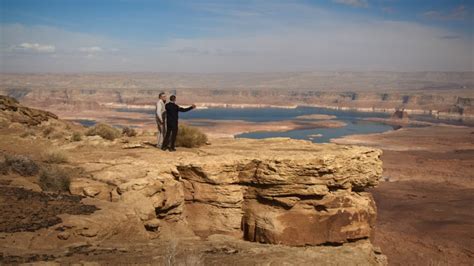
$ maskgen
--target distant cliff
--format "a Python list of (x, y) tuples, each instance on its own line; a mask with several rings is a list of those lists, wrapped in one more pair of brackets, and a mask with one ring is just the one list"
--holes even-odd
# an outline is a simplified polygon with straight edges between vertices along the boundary
[(140, 107), (154, 104), (160, 91), (176, 93), (181, 103), (197, 103), (205, 106), (260, 107), (276, 106), (291, 107), (297, 105), (304, 105), (364, 111), (392, 112), (397, 109), (404, 109), (410, 113), (422, 113), (445, 116), (474, 116), (473, 106), (474, 100), (474, 72), (423, 72), (409, 73), (387, 72), (302, 72), (304, 73), (228, 74), (162, 74), (156, 73), (128, 74), (124, 73), (110, 74), (46, 74), (42, 75), (0, 74), (0, 94), (14, 97), (29, 105), (54, 110), (98, 110), (111, 107)]

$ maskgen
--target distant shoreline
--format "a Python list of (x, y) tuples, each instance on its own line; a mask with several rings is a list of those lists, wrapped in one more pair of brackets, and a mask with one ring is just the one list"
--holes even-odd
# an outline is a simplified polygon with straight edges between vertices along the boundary
[[(316, 104), (299, 104), (289, 105), (267, 104), (244, 104), (222, 103), (199, 103), (195, 103), (199, 109), (219, 108), (234, 109), (268, 108), (287, 109), (295, 109), (299, 107), (308, 107), (321, 108), (344, 111), (349, 111), (371, 113), (393, 113), (399, 109), (395, 108), (362, 107), (353, 107), (339, 106)], [(420, 115), (429, 115), (435, 118), (452, 119), (474, 119), (474, 115), (451, 113), (435, 110), (413, 109), (402, 109), (409, 114)], [(152, 110), (156, 107), (153, 105), (133, 105), (118, 103), (101, 103), (100, 105), (107, 108), (116, 109), (127, 109), (148, 110)]]

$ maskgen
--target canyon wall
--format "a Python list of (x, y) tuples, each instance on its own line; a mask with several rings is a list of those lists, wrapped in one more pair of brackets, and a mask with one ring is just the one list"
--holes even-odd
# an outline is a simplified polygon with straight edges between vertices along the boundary
[(184, 104), (196, 103), (202, 106), (243, 107), (293, 106), (304, 105), (364, 111), (392, 112), (397, 109), (404, 109), (412, 113), (422, 113), (444, 116), (473, 116), (474, 88), (474, 74), (470, 72), (419, 72), (413, 73), (379, 72), (307, 72), (303, 73), (219, 74), (161, 74), (155, 73), (129, 74), (125, 73), (109, 74), (39, 74), (35, 75), (19, 74), (0, 74), (0, 94), (14, 97), (29, 105), (57, 111), (66, 110), (96, 110), (119, 107), (130, 108), (152, 108), (159, 92), (163, 91), (178, 95), (178, 101)]

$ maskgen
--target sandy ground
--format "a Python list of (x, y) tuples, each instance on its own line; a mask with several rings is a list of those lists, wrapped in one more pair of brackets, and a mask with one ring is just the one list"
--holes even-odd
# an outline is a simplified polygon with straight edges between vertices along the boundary
[(382, 248), (383, 253), (387, 255), (391, 265), (473, 265), (474, 259), (474, 128), (434, 126), (422, 128), (410, 128), (379, 134), (351, 136), (332, 141), (339, 143), (358, 144), (378, 147), (384, 150), (382, 158), (384, 165), (384, 178), (388, 181), (381, 183), (378, 187), (371, 190), (378, 206), (378, 217), (374, 243)]

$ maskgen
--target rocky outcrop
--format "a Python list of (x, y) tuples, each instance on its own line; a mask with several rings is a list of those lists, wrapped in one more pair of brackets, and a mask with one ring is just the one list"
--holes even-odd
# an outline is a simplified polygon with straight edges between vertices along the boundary
[(6, 96), (0, 95), (0, 117), (2, 120), (6, 120), (10, 122), (15, 122), (31, 126), (35, 126), (39, 124), (44, 121), (48, 121), (50, 119), (57, 119), (58, 117), (54, 114), (50, 112), (45, 111), (26, 107), (20, 104), (16, 99)]
[(376, 217), (375, 205), (370, 195), (362, 190), (377, 184), (382, 172), (380, 158), (380, 151), (357, 147), (352, 148), (326, 145), (311, 147), (307, 150), (297, 151), (286, 149), (275, 142), (254, 142), (245, 156), (231, 155), (222, 155), (197, 159), (177, 167), (183, 183), (186, 202), (185, 215), (192, 218), (188, 220), (192, 228), (202, 235), (220, 232), (238, 235), (242, 229), (244, 239), (257, 242), (300, 246), (305, 245), (315, 245), (327, 243), (343, 243), (356, 239), (369, 237)]
[[(123, 158), (112, 160), (101, 159), (91, 162), (91, 152), (87, 158), (78, 158), (77, 164), (92, 176), (72, 180), (70, 189), (73, 194), (114, 202), (128, 206), (150, 231), (166, 223), (180, 223), (197, 235), (206, 237), (216, 233), (225, 234), (255, 242), (298, 246), (343, 243), (370, 237), (376, 216), (376, 208), (372, 197), (364, 189), (377, 185), (382, 172), (379, 150), (361, 147), (351, 147), (328, 144), (318, 145), (305, 141), (284, 139), (252, 140), (241, 139), (230, 141), (222, 141), (211, 146), (201, 148), (199, 154), (183, 154), (177, 162), (170, 156), (155, 159)], [(153, 157), (147, 148), (137, 153), (143, 158), (147, 156)], [(76, 150), (76, 144), (70, 144), (64, 148)]]

